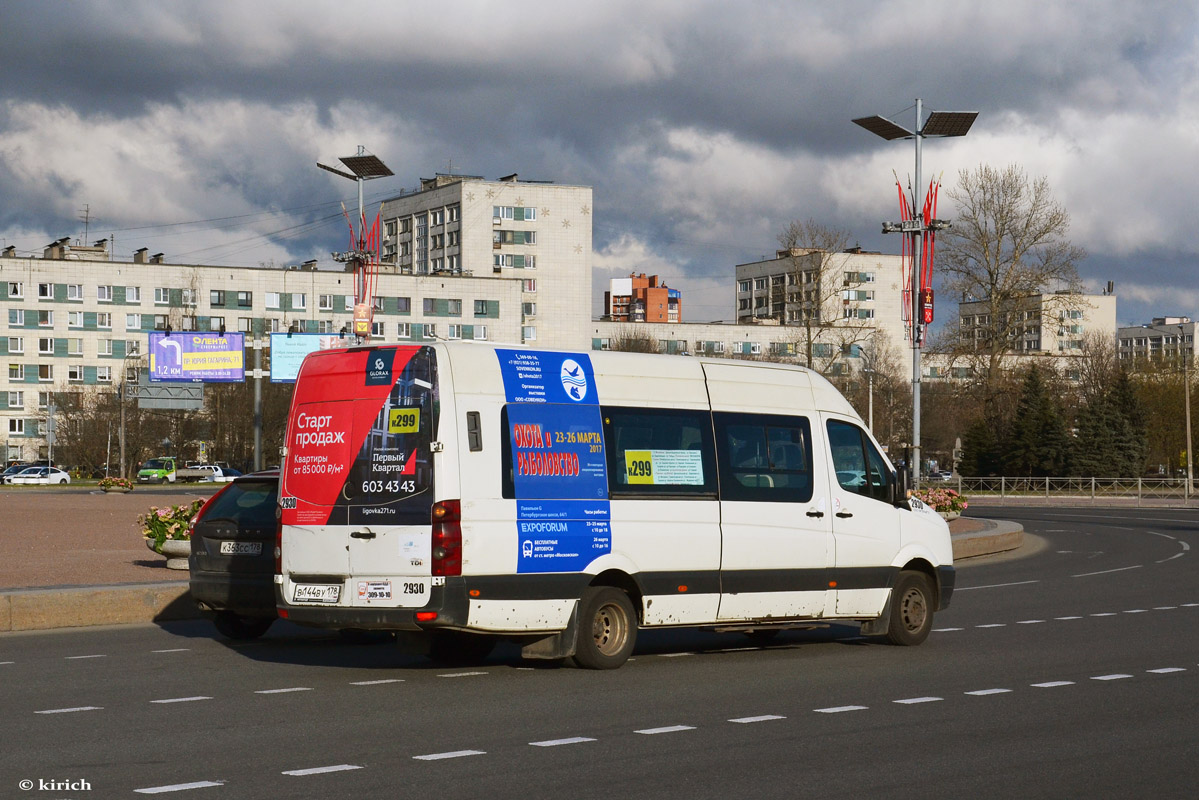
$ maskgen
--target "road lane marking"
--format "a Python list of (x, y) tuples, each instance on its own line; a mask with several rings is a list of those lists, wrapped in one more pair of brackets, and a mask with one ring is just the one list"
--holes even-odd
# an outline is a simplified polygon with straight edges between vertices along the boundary
[(90, 655), (86, 655), (72, 656), (65, 657), (65, 660), (78, 660), (85, 659), (102, 658), (107, 657), (106, 654), (94, 654)]
[(1130, 614), (1147, 613), (1148, 609), (1132, 609), (1130, 610), (1126, 610), (1121, 613)]
[(640, 729), (633, 732), (644, 735), (652, 735), (677, 732), (691, 730), (695, 730), (694, 726), (679, 725), (647, 729)]
[(692, 652), (681, 652), (679, 653), (666, 653), (658, 654), (658, 657), (667, 658), (683, 657), (687, 656), (696, 655)]
[(785, 716), (775, 715), (761, 715), (749, 717), (737, 718), (727, 720), (732, 723), (746, 724), (785, 719)]
[(999, 588), (1032, 584), (1040, 582), (1039, 580), (1029, 580), (1027, 581), (1007, 583), (968, 587), (958, 587), (954, 590), (958, 592), (980, 589)]
[(1132, 678), (1133, 676), (1129, 674), (1107, 674), (1109, 675), (1091, 676), (1091, 680), (1106, 681), (1124, 679)]
[(1175, 610), (1179, 607), (1175, 606), (1163, 606), (1159, 607), (1154, 607), (1153, 610)]
[(305, 776), (362, 769), (362, 766), (345, 764), (284, 771), (280, 774), (292, 776)]
[(0, 662), (0, 665), (11, 665), (16, 663), (12, 661), (2, 661), (4, 662)]
[(351, 685), (362, 686), (369, 686), (386, 684), (404, 682), (403, 679), (379, 679), (377, 680), (359, 681), (351, 682)]
[(1096, 617), (1104, 617), (1117, 616), (1117, 612), (1102, 612), (1100, 613), (1093, 613), (1089, 616)]
[(1187, 671), (1183, 668), (1172, 667), (1168, 668), (1150, 669), (1146, 671), (1153, 674), (1166, 674)]
[(1023, 625), (1045, 623), (1045, 620), (1039, 619), (1031, 619), (1029, 620), (1022, 620), (1017, 622), (1016, 624), (1021, 624)]
[(993, 688), (991, 689), (968, 691), (963, 694), (974, 696), (985, 696), (1012, 692), (1012, 689), (1000, 688)]
[(166, 704), (188, 702), (210, 700), (214, 698), (207, 696), (193, 696), (191, 697), (186, 697), (165, 699), (153, 700), (149, 702), (156, 704)]
[(224, 781), (200, 781), (187, 783), (137, 789), (134, 790), (135, 793), (148, 794), (154, 794), (220, 786), (224, 785)]
[(291, 687), (287, 688), (266, 690), (258, 690), (254, 693), (263, 694), (276, 694), (297, 692), (312, 691), (312, 687)]
[(485, 751), (471, 750), (462, 750), (458, 751), (454, 751), (415, 756), (412, 758), (415, 760), (422, 760), (429, 761), (449, 759), (479, 755), (485, 754)]
[(484, 671), (470, 671), (472, 672), (450, 673), (436, 675), (440, 678), (453, 678), (477, 676), (487, 675), (488, 673)]
[(933, 629), (932, 633), (933, 632), (952, 632), (965, 630), (960, 627), (948, 627), (946, 628), (941, 628)]
[(86, 706), (81, 707), (76, 707), (36, 711), (35, 714), (52, 714), (71, 713), (96, 710), (102, 710), (104, 707)]
[(918, 704), (941, 701), (944, 698), (928, 696), (930, 697), (919, 697), (903, 699), (893, 701), (894, 703), (907, 705), (910, 704)]
[(1076, 616), (1066, 616), (1053, 618), (1056, 620), (1064, 621), (1073, 620), (1083, 619), (1083, 617), (1075, 615)]
[(1075, 682), (1071, 681), (1048, 681), (1050, 682), (1036, 683), (1029, 685), (1035, 688), (1055, 688), (1063, 686), (1074, 685)]
[(1185, 603), (1187, 604), (1182, 604), (1182, 607), (1194, 607), (1199, 606), (1199, 603)]
[(568, 745), (596, 741), (596, 739), (587, 737), (570, 737), (566, 738), (533, 742), (528, 743), (532, 746), (543, 747), (550, 747)]
[(980, 628), (995, 628), (1006, 627), (1006, 623), (993, 623), (989, 624), (985, 624), (974, 626)]
[(832, 707), (827, 708), (813, 709), (816, 713), (822, 713), (829, 714), (846, 712), (860, 710), (865, 710), (869, 707), (858, 705), (850, 705), (846, 706)]
[(1108, 574), (1140, 568), (1144, 565), (1135, 565), (1131, 566), (1095, 572), (1079, 574), (1070, 577), (1076, 578), (1087, 577), (1091, 576)]
[(190, 651), (190, 648), (175, 648), (171, 649), (165, 649), (150, 651), (153, 653), (165, 653), (186, 652)]

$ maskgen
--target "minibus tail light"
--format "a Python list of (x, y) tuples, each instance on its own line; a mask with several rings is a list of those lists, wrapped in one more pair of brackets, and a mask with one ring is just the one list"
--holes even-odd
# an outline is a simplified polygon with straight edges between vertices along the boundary
[(444, 500), (434, 504), (431, 511), (432, 531), (432, 555), (431, 576), (461, 576), (462, 558), (462, 542), (460, 504), (460, 500)]

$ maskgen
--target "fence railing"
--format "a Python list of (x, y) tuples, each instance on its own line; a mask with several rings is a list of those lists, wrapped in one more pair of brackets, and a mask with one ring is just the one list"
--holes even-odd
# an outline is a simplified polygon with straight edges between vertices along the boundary
[(950, 480), (924, 483), (926, 487), (942, 486), (954, 489), (972, 500), (1007, 502), (1034, 502), (1038, 501), (1103, 504), (1108, 503), (1131, 504), (1151, 503), (1155, 505), (1199, 505), (1199, 499), (1194, 486), (1188, 487), (1186, 478), (1086, 478), (1050, 477), (1038, 478), (1016, 477), (996, 477), (976, 478), (958, 477)]

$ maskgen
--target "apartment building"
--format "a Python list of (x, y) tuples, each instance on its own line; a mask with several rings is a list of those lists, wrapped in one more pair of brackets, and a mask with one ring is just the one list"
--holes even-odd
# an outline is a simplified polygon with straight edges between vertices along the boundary
[(682, 322), (682, 297), (680, 291), (669, 287), (655, 275), (647, 277), (645, 273), (633, 274), (626, 278), (611, 279), (609, 291), (605, 292), (604, 302), (605, 318), (618, 322)]
[[(1096, 295), (1065, 292), (1025, 295), (1009, 309), (996, 310), (988, 300), (961, 302), (958, 308), (959, 323), (958, 338), (963, 345), (981, 347), (982, 343), (998, 333), (1006, 336), (1009, 343), (1007, 350), (1015, 354), (1077, 355), (1081, 353), (1085, 339), (1092, 334), (1110, 337), (1116, 329), (1116, 296), (1110, 293)], [(1003, 314), (1002, 319), (996, 319), (995, 314)]]
[(514, 174), (490, 181), (478, 176), (440, 175), (422, 180), (419, 190), (384, 201), (383, 271), (400, 276), (491, 277), (519, 280), (521, 290), (519, 342), (554, 348), (573, 348), (584, 342), (591, 313), (592, 235), (592, 187), (523, 180)]
[[(0, 453), (7, 461), (45, 457), (47, 446), (44, 434), (45, 415), (55, 392), (112, 391), (125, 379), (134, 380), (151, 331), (242, 331), (250, 339), (288, 330), (334, 334), (352, 330), (353, 276), (350, 272), (317, 269), (315, 262), (279, 269), (166, 263), (164, 257), (139, 250), (131, 261), (112, 261), (105, 242), (73, 247), (66, 239), (48, 244), (41, 257), (19, 257), (11, 246), (0, 253)], [(520, 343), (526, 318), (523, 307), (529, 296), (526, 280), (510, 270), (504, 272), (400, 274), (394, 271), (379, 276), (371, 340), (396, 344), (455, 338)]]
[(1195, 333), (1196, 323), (1184, 316), (1154, 318), (1151, 323), (1136, 326), (1122, 327), (1117, 330), (1117, 354), (1120, 359), (1128, 361), (1136, 360), (1175, 359), (1188, 354), (1193, 358), (1195, 353)]

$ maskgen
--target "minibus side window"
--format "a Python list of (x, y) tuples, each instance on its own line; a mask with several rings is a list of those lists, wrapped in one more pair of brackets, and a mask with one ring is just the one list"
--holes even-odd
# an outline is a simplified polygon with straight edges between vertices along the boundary
[(810, 421), (805, 417), (727, 413), (714, 413), (721, 478), (721, 499), (729, 501), (782, 502), (807, 502), (811, 500), (813, 489)]
[(610, 495), (614, 498), (687, 497), (715, 497), (717, 489), (713, 436), (710, 417), (706, 411), (690, 410), (602, 407)]

